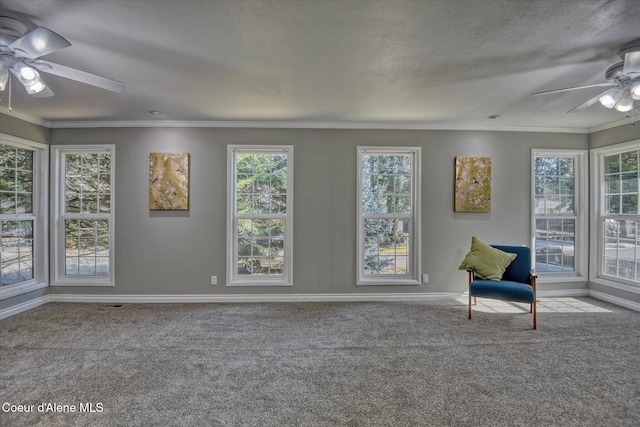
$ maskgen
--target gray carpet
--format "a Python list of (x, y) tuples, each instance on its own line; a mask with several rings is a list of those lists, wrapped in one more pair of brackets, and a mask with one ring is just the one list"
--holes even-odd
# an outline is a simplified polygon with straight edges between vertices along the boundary
[[(1, 403), (34, 405), (35, 413), (0, 412), (1, 426), (534, 426), (640, 426), (640, 313), (588, 298), (541, 299), (537, 331), (531, 330), (531, 317), (522, 305), (488, 301), (478, 307), (472, 320), (467, 320), (465, 301), (407, 303), (150, 304), (125, 304), (117, 309), (96, 304), (51, 303), (0, 321)], [(37, 412), (40, 403), (82, 406), (91, 403), (95, 413)]]

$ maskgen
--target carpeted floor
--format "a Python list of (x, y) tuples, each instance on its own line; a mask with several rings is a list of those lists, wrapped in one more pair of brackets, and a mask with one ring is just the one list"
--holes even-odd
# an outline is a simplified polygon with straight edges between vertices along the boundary
[[(466, 319), (466, 300), (411, 303), (142, 304), (107, 307), (100, 304), (51, 303), (0, 321), (0, 402), (0, 426), (13, 426), (635, 426), (640, 425), (640, 313), (588, 298), (547, 298), (539, 301), (538, 331), (531, 330), (531, 318), (525, 306), (481, 299), (472, 320)], [(33, 406), (34, 413), (19, 413), (13, 405)]]

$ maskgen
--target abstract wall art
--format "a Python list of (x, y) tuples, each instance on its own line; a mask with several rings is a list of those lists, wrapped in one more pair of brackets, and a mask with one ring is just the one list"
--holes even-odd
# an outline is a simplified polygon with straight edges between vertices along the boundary
[(189, 169), (190, 157), (189, 153), (150, 153), (149, 158), (149, 210), (189, 210)]
[(491, 172), (492, 164), (491, 157), (471, 157), (464, 156), (455, 158), (455, 185), (454, 212), (463, 212), (480, 213), (491, 212)]

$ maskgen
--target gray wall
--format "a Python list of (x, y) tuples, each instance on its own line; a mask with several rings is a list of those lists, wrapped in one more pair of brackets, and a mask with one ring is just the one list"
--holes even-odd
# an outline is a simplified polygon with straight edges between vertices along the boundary
[(589, 136), (589, 148), (592, 149), (629, 141), (640, 139), (640, 120), (634, 125), (629, 124), (592, 133)]
[(37, 142), (49, 144), (51, 131), (49, 128), (24, 121), (20, 119), (0, 113), (0, 132), (22, 138)]
[[(295, 294), (401, 292), (463, 292), (466, 288), (466, 274), (456, 269), (468, 248), (472, 234), (491, 243), (529, 244), (530, 148), (595, 148), (640, 138), (640, 127), (627, 125), (586, 135), (572, 134), (514, 132), (274, 129), (156, 128), (49, 129), (2, 114), (0, 118), (0, 132), (50, 144), (116, 144), (116, 286), (112, 288), (55, 287), (0, 301), (0, 310), (32, 300), (48, 293), (83, 294), (143, 295), (272, 293)], [(294, 288), (225, 288), (226, 236), (226, 148), (228, 144), (289, 144), (295, 146)], [(422, 271), (430, 275), (430, 283), (417, 286), (389, 287), (355, 286), (356, 210), (356, 149), (358, 145), (422, 146)], [(163, 151), (189, 152), (192, 156), (190, 210), (185, 213), (148, 211), (148, 153)], [(493, 210), (487, 214), (453, 214), (453, 161), (459, 155), (491, 156), (493, 160)], [(590, 283), (588, 288), (640, 303), (638, 295)], [(582, 284), (541, 284), (540, 290), (580, 288)], [(218, 286), (209, 285), (210, 275), (218, 275)]]
[[(51, 293), (167, 295), (172, 294), (286, 293), (297, 294), (380, 292), (462, 292), (466, 290), (466, 273), (456, 269), (469, 248), (472, 234), (491, 243), (530, 244), (530, 148), (588, 148), (588, 136), (583, 134), (508, 132), (273, 129), (167, 128), (104, 129), (52, 129), (52, 144), (116, 144), (116, 286), (112, 288), (56, 287), (50, 289)], [(225, 287), (226, 237), (226, 148), (228, 144), (285, 144), (294, 146), (294, 286), (290, 288)], [(356, 149), (358, 145), (422, 146), (422, 271), (430, 275), (430, 283), (417, 286), (356, 286), (355, 256), (356, 248)], [(190, 152), (191, 156), (191, 209), (185, 213), (151, 213), (148, 209), (148, 153), (164, 151)], [(485, 214), (453, 214), (454, 157), (462, 155), (492, 156), (493, 160), (492, 212)], [(218, 275), (218, 286), (210, 286), (210, 275)]]

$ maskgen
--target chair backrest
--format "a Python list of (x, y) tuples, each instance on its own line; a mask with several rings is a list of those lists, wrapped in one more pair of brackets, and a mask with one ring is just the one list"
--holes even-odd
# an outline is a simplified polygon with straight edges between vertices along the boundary
[(514, 246), (492, 245), (492, 247), (505, 252), (516, 254), (516, 257), (512, 263), (508, 266), (503, 275), (502, 280), (504, 280), (530, 284), (531, 260), (531, 250), (529, 247), (521, 246)]

